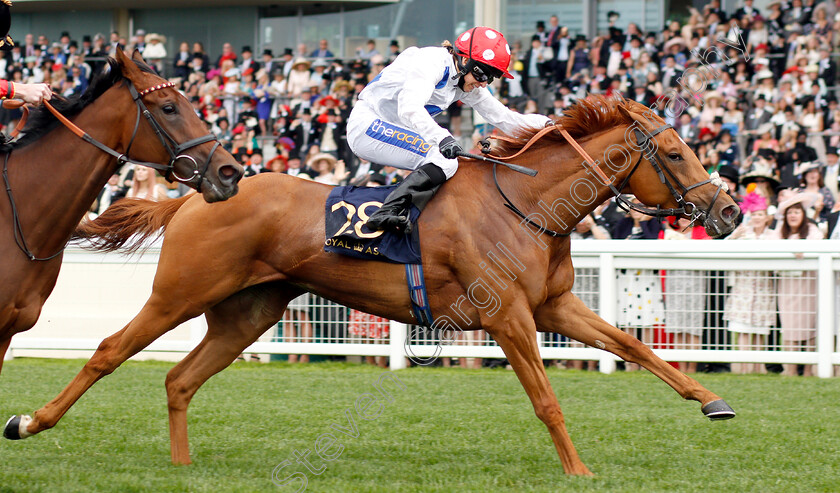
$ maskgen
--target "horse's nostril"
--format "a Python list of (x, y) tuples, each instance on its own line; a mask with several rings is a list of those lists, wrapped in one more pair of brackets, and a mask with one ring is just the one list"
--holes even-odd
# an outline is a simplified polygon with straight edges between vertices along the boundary
[(728, 205), (721, 210), (721, 217), (725, 224), (730, 225), (735, 219), (740, 211), (739, 207), (736, 205)]
[(231, 165), (224, 165), (219, 168), (219, 174), (221, 179), (224, 183), (231, 184), (238, 182), (242, 176), (242, 172), (238, 167)]

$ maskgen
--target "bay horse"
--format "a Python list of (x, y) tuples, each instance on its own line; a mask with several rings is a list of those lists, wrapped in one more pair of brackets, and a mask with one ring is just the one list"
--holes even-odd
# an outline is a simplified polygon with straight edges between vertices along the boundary
[(136, 51), (132, 59), (118, 49), (115, 58), (109, 59), (107, 71), (97, 75), (82, 96), (68, 99), (52, 98), (52, 108), (40, 107), (31, 112), (21, 138), (6, 147), (0, 157), (3, 161), (3, 180), (7, 193), (0, 200), (0, 257), (3, 263), (0, 290), (0, 369), (13, 335), (30, 329), (38, 319), (43, 305), (53, 289), (61, 266), (63, 249), (79, 222), (113, 173), (126, 162), (154, 167), (200, 191), (206, 202), (223, 201), (236, 194), (243, 169), (229, 153), (218, 147), (218, 142), (196, 115), (190, 102), (165, 80), (155, 75)]
[[(647, 108), (632, 101), (593, 97), (575, 104), (547, 130), (530, 129), (494, 148), (500, 158), (515, 156), (518, 164), (535, 168), (540, 173), (534, 178), (500, 168), (498, 175), (477, 161), (463, 161), (457, 174), (445, 183), (420, 217), (422, 258), (432, 313), (439, 320), (456, 320), (464, 330), (486, 330), (503, 350), (532, 403), (538, 418), (547, 426), (566, 474), (591, 474), (578, 455), (567, 432), (562, 413), (539, 354), (536, 331), (559, 333), (644, 366), (686, 398), (701, 402), (701, 409), (709, 418), (726, 419), (735, 415), (722, 399), (656, 356), (645, 344), (599, 318), (571, 292), (574, 279), (568, 235), (550, 236), (549, 229), (568, 233), (580, 219), (618, 190), (633, 193), (645, 205), (669, 212), (680, 210), (703, 223), (714, 236), (732, 230), (739, 210), (720, 183), (712, 180), (677, 132)], [(4, 429), (7, 437), (24, 439), (54, 426), (89, 387), (167, 331), (200, 314), (207, 314), (208, 332), (200, 344), (169, 372), (166, 379), (172, 460), (176, 464), (190, 464), (186, 411), (193, 395), (206, 380), (229, 365), (248, 346), (280, 319), (288, 302), (307, 290), (355, 309), (414, 324), (403, 265), (348, 258), (324, 251), (324, 202), (332, 187), (280, 174), (262, 174), (242, 181), (240, 193), (225, 203), (211, 206), (196, 198), (183, 198), (161, 203), (122, 200), (95, 221), (81, 225), (77, 235), (93, 240), (99, 251), (133, 250), (165, 224), (165, 234), (152, 294), (138, 315), (118, 332), (104, 340), (85, 367), (57, 397), (30, 416), (14, 416)], [(472, 289), (480, 279), (487, 290), (493, 281), (500, 302), (493, 314), (474, 300), (485, 297)], [(503, 244), (509, 260), (490, 270), (482, 259), (499, 251)], [(494, 185), (517, 207), (529, 213), (521, 220), (504, 205)], [(607, 170), (614, 175), (607, 182), (594, 178)], [(587, 156), (602, 153), (603, 163)], [(577, 207), (559, 207), (576, 201)]]

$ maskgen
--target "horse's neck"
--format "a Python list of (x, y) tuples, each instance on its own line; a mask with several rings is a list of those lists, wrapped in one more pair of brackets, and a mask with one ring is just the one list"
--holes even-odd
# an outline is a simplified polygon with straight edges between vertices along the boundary
[[(77, 137), (61, 125), (37, 141), (12, 152), (8, 159), (9, 180), (20, 217), (26, 241), (36, 256), (49, 255), (61, 248), (113, 173), (116, 166), (114, 158)], [(93, 138), (112, 148), (121, 149), (125, 116), (113, 111), (114, 102), (106, 94), (96, 100), (72, 120), (78, 127), (90, 133)], [(2, 235), (11, 235), (9, 230)]]
[[(612, 190), (591, 167), (583, 164), (584, 159), (569, 145), (559, 151), (552, 145), (541, 148), (535, 162), (545, 163), (540, 167), (537, 177), (529, 179), (534, 184), (523, 192), (524, 200), (536, 206), (534, 210), (543, 216), (549, 228), (559, 232), (571, 232), (575, 225), (598, 206), (614, 195)], [(627, 147), (624, 141), (624, 127), (620, 127), (583, 141), (577, 141), (581, 146), (613, 182), (617, 188), (629, 172), (632, 165), (624, 165), (624, 159), (620, 158), (615, 170), (607, 163), (605, 150), (616, 144)]]

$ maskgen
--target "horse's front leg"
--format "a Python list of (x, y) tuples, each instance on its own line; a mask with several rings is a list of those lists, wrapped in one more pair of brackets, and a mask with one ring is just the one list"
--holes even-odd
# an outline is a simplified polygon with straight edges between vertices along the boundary
[(2, 370), (3, 362), (7, 351), (10, 345), (11, 337), (8, 337), (7, 339), (0, 341), (0, 371)]
[(538, 418), (547, 426), (561, 460), (564, 470), (567, 474), (586, 475), (592, 474), (580, 459), (566, 429), (563, 413), (548, 379), (539, 353), (533, 317), (528, 310), (522, 309), (517, 313), (510, 312), (499, 325), (484, 326), (503, 350), (532, 403)]
[(640, 341), (606, 322), (584, 305), (582, 301), (570, 291), (561, 295), (550, 298), (536, 310), (534, 316), (538, 331), (559, 333), (594, 347), (612, 352), (626, 361), (639, 364), (661, 379), (677, 391), (683, 398), (699, 401), (704, 414), (711, 419), (728, 419), (735, 416), (734, 411), (718, 396), (705, 388), (695, 380), (682, 373), (654, 354), (652, 350)]

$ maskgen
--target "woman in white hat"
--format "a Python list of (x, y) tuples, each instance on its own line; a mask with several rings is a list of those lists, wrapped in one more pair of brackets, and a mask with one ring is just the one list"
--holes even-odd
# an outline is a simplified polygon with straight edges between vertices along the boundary
[(146, 44), (142, 52), (143, 57), (156, 69), (158, 73), (161, 73), (163, 68), (162, 63), (167, 56), (167, 51), (165, 46), (166, 38), (158, 33), (150, 33), (145, 38)]
[(337, 185), (347, 178), (349, 174), (345, 167), (344, 161), (336, 159), (333, 155), (325, 153), (317, 153), (307, 160), (307, 166), (313, 170), (316, 174), (313, 178), (314, 181), (330, 185)]
[[(777, 290), (778, 296), (778, 308), (782, 331), (782, 345), (785, 350), (814, 350), (816, 337), (817, 282), (815, 271), (780, 271)], [(779, 224), (771, 236), (775, 239), (823, 239), (823, 235), (817, 226), (807, 219), (804, 203), (809, 200), (807, 194), (798, 194), (781, 203), (778, 210)], [(796, 364), (783, 364), (784, 375), (794, 376), (798, 374)], [(803, 376), (812, 376), (812, 365), (805, 365)], [(796, 254), (797, 258), (801, 259), (803, 254)]]
[(769, 149), (777, 153), (780, 151), (779, 142), (775, 137), (776, 126), (771, 120), (762, 124), (755, 130), (756, 138), (753, 142), (752, 152), (756, 152), (762, 149)]
[[(292, 68), (287, 79), (287, 90), (290, 97), (294, 99), (300, 99), (305, 91), (307, 91), (310, 85), (310, 62), (304, 58), (298, 58), (293, 63)], [(296, 101), (292, 101), (292, 105), (296, 104)]]
[(800, 186), (794, 190), (800, 193), (806, 193), (815, 198), (814, 203), (810, 206), (813, 211), (811, 218), (821, 222), (827, 220), (830, 212), (834, 206), (835, 202), (834, 196), (829, 188), (825, 186), (823, 175), (823, 167), (821, 162), (813, 161), (802, 163), (794, 169), (794, 174), (800, 176)]
[(703, 96), (704, 105), (699, 117), (698, 126), (701, 128), (711, 128), (715, 117), (722, 117), (724, 113), (724, 108), (722, 107), (723, 97), (718, 91), (714, 90), (705, 93)]

